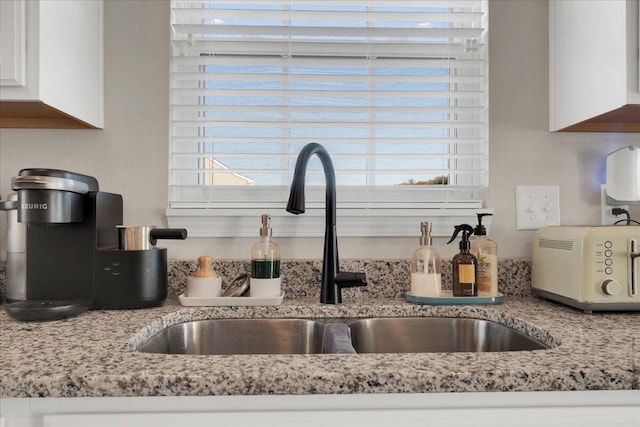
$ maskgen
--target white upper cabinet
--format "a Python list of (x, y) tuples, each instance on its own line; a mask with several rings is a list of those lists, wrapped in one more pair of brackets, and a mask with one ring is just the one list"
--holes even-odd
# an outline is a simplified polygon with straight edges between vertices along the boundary
[(103, 105), (103, 0), (0, 0), (0, 127), (29, 128), (103, 128)]
[(549, 4), (550, 58), (550, 131), (640, 132), (640, 61), (638, 51), (640, 36), (639, 24), (640, 14), (638, 0), (551, 0)]
[(9, 1), (0, 1), (0, 86), (24, 86), (26, 83), (25, 59), (26, 45), (25, 22), (25, 6), (24, 1), (11, 0)]

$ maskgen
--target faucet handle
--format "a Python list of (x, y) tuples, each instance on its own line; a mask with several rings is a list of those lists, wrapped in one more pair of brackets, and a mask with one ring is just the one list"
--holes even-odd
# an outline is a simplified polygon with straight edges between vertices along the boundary
[[(321, 298), (320, 302), (326, 304), (338, 304), (342, 302), (342, 298), (341, 289), (347, 287), (366, 286), (367, 282), (365, 273), (355, 272), (339, 272), (331, 281), (330, 286), (321, 286)], [(323, 285), (325, 280), (325, 276), (323, 276)]]
[(335, 283), (339, 288), (354, 287), (360, 287), (367, 286), (366, 274), (361, 272), (340, 272), (335, 278)]

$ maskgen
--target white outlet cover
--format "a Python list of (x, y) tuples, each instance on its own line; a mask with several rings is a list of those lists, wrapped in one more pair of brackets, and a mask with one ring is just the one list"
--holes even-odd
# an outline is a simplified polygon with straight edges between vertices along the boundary
[(624, 209), (628, 211), (629, 207), (628, 205), (617, 205), (609, 204), (606, 191), (606, 185), (602, 184), (601, 187), (601, 225), (618, 225), (618, 223), (626, 219), (625, 215), (614, 216), (612, 212), (612, 208), (620, 208)]
[(560, 225), (560, 215), (559, 186), (516, 186), (516, 230), (536, 230), (541, 227), (548, 226)]

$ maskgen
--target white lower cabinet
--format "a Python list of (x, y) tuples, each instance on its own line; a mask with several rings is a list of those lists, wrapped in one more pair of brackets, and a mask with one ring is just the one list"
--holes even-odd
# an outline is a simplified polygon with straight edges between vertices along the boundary
[(367, 427), (386, 426), (525, 426), (638, 427), (640, 423), (640, 390), (628, 391), (552, 392), (413, 394), (271, 396), (152, 397), (108, 398), (0, 398), (1, 427), (98, 427), (115, 426), (119, 427), (228, 426), (271, 426), (278, 427), (355, 426), (365, 423)]

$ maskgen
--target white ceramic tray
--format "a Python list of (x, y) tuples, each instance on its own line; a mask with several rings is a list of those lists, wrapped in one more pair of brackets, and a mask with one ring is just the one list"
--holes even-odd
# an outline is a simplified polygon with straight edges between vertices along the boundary
[(276, 297), (189, 297), (185, 295), (185, 293), (179, 295), (179, 301), (184, 306), (274, 306), (279, 305), (282, 303), (284, 296), (284, 291), (280, 296)]
[(436, 305), (489, 305), (502, 303), (504, 298), (503, 294), (499, 293), (495, 296), (460, 297), (454, 297), (451, 290), (443, 290), (441, 296), (437, 297), (425, 297), (406, 294), (406, 297), (408, 301), (415, 304)]

